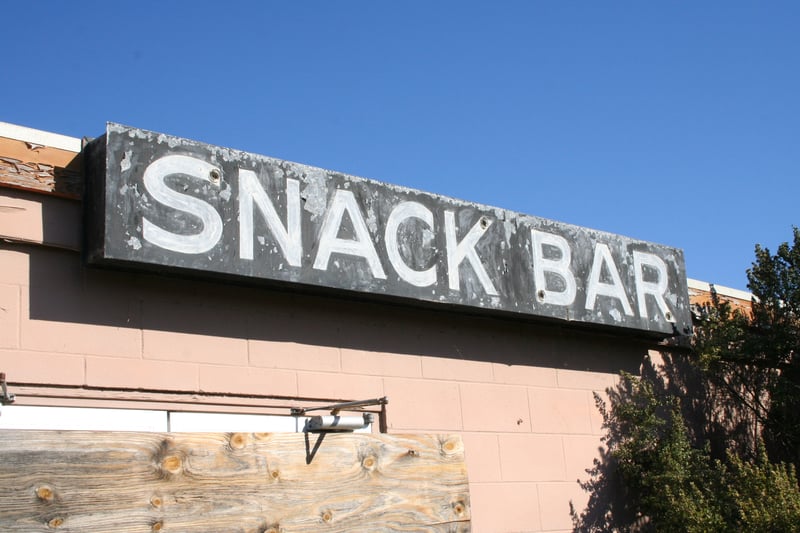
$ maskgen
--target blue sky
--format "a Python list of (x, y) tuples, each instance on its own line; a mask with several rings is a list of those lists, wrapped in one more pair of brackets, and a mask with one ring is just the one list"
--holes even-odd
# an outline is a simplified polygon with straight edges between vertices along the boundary
[(800, 2), (469, 2), (267, 2), (136, 1), (132, 2), (8, 2), (3, 7), (0, 120), (77, 137), (100, 135), (107, 120), (299, 162), (682, 248), (690, 277), (744, 290), (755, 242), (773, 248), (790, 238), (792, 225), (800, 225)]

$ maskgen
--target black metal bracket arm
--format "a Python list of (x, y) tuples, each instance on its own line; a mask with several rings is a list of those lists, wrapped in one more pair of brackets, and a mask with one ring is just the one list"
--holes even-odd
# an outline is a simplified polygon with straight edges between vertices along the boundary
[(6, 375), (4, 372), (0, 372), (0, 405), (7, 405), (11, 404), (15, 402), (15, 395), (8, 392), (6, 379)]
[(322, 406), (307, 408), (294, 407), (290, 409), (293, 416), (302, 416), (311, 411), (329, 411), (333, 416), (343, 410), (352, 409), (363, 407), (378, 405), (384, 406), (388, 403), (388, 399), (385, 395), (384, 397), (366, 400), (346, 402)]

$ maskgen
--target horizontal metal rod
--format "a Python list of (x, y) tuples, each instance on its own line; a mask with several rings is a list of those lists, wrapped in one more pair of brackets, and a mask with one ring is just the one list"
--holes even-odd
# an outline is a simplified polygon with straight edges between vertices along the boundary
[(384, 397), (366, 400), (346, 402), (323, 406), (304, 408), (291, 408), (292, 415), (301, 416), (308, 412), (322, 410), (330, 411), (334, 414), (341, 410), (353, 408), (370, 406), (375, 405), (384, 405), (388, 403), (388, 399), (385, 395)]

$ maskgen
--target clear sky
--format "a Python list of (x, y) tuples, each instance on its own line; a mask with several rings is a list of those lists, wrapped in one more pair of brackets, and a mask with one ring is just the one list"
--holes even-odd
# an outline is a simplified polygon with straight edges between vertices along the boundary
[(2, 6), (0, 120), (77, 137), (98, 136), (110, 121), (281, 158), (682, 248), (690, 277), (744, 290), (755, 242), (774, 248), (791, 237), (791, 227), (800, 223), (800, 1), (739, 2), (399, 1), (112, 1), (97, 2), (6, 2)]

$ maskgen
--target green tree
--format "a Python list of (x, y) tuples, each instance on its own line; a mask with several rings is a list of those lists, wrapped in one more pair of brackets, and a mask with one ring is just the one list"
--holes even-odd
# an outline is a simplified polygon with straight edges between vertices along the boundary
[(770, 405), (765, 428), (765, 439), (772, 459), (800, 463), (800, 230), (794, 228), (792, 244), (782, 243), (775, 254), (771, 254), (768, 249), (756, 245), (756, 261), (748, 272), (749, 287), (755, 298), (753, 308), (752, 333), (746, 337), (746, 343), (743, 350), (746, 355), (774, 371), (769, 388)]
[(580, 514), (573, 512), (576, 531), (800, 531), (800, 491), (795, 469), (800, 459), (800, 229), (793, 229), (793, 242), (781, 244), (775, 253), (756, 245), (754, 266), (746, 272), (753, 297), (752, 312), (741, 312), (712, 294), (712, 303), (699, 311), (690, 353), (666, 352), (657, 362), (645, 361), (641, 377), (623, 374), (619, 387), (609, 391), (608, 403), (596, 398), (604, 420), (606, 450), (582, 485), (590, 494), (589, 506)]
[[(706, 316), (696, 329), (694, 349), (699, 363), (712, 381), (726, 388), (732, 407), (751, 414), (754, 421), (753, 434), (765, 440), (771, 460), (798, 463), (800, 459), (800, 230), (794, 227), (792, 244), (785, 242), (779, 246), (775, 254), (757, 244), (755, 250), (756, 260), (747, 272), (748, 283), (753, 299), (751, 314), (734, 313), (726, 303), (717, 301), (707, 310)], [(750, 455), (755, 452), (751, 440)]]

